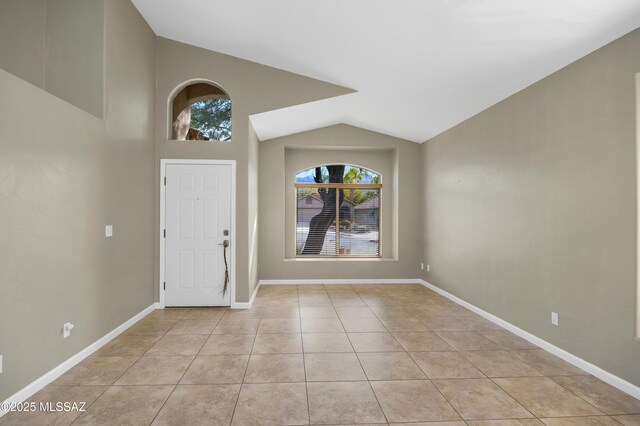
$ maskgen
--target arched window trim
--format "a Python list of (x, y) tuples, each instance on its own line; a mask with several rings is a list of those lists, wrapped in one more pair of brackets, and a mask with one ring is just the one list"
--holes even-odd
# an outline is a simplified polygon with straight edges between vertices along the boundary
[[(233, 104), (232, 97), (228, 91), (220, 84), (212, 80), (201, 78), (196, 78), (185, 81), (174, 88), (170, 93), (167, 99), (166, 111), (167, 113), (167, 121), (166, 132), (168, 140), (185, 142), (194, 141), (193, 139), (176, 139), (174, 136), (174, 103), (177, 96), (185, 89), (190, 86), (201, 84), (205, 84), (214, 88), (221, 92), (219, 98), (211, 95), (205, 95), (191, 99), (190, 105), (194, 104), (194, 103), (217, 98), (228, 99), (231, 103), (231, 117), (233, 121)], [(229, 143), (233, 141), (233, 124), (231, 127), (231, 137), (227, 140), (223, 140), (211, 139), (210, 142), (220, 142)]]

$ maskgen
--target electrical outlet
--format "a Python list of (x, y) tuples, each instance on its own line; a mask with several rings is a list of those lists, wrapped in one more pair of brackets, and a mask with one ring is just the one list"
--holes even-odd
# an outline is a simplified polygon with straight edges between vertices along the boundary
[(424, 263), (422, 263), (420, 264), (421, 270), (424, 270)]
[(4, 356), (0, 355), (0, 374), (3, 373), (3, 357)]
[(430, 265), (428, 264), (427, 263), (426, 268), (427, 272), (430, 272)]
[(105, 237), (112, 237), (113, 235), (113, 227), (112, 225), (108, 225), (106, 226), (105, 227)]
[(557, 313), (556, 312), (552, 312), (551, 315), (551, 322), (554, 326), (558, 326), (559, 324), (559, 318)]

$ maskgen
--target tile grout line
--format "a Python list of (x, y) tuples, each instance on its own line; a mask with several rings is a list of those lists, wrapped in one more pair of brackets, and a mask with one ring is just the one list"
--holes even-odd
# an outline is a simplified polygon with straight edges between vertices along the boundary
[(583, 401), (597, 410), (601, 412), (605, 415), (610, 417), (613, 415), (610, 415), (603, 410), (597, 407), (573, 391), (561, 384), (552, 379), (557, 376), (543, 376), (559, 386), (576, 397)]
[(433, 382), (429, 377), (428, 379), (430, 383), (449, 405), (464, 422), (467, 423), (466, 419), (460, 413), (451, 402)]
[[(101, 385), (106, 387), (100, 394), (87, 408), (85, 412), (76, 417), (71, 423), (72, 424), (84, 416), (100, 397), (102, 397), (107, 391), (113, 387), (118, 380), (128, 372), (130, 368), (138, 362), (146, 353), (152, 347), (161, 339), (166, 335), (169, 330), (167, 330), (163, 335), (146, 350), (143, 354), (138, 356), (138, 359), (127, 368), (121, 375), (116, 378), (112, 384), (108, 385)], [(147, 318), (151, 313), (146, 316), (140, 320)], [(53, 382), (50, 385), (56, 386)], [(83, 385), (86, 386), (96, 386), (94, 385)], [(100, 358), (95, 356), (91, 356), (94, 358)], [(135, 336), (140, 336), (138, 335), (132, 335)], [(82, 384), (78, 386), (83, 386)]]
[[(369, 376), (366, 372), (357, 353), (353, 344), (349, 338), (347, 333), (347, 337), (353, 350), (359, 365), (363, 372), (367, 381), (367, 383), (384, 417), (387, 424), (389, 424), (389, 420), (376, 393), (371, 384), (371, 381), (369, 380)], [(342, 319), (338, 314), (338, 317), (342, 325)], [(383, 323), (383, 327), (387, 328)], [(362, 301), (368, 306), (366, 302)], [(380, 320), (377, 317), (375, 318)], [(346, 335), (346, 328), (345, 333)], [(344, 329), (344, 323), (343, 326)], [(375, 311), (374, 314), (375, 316)]]
[[(431, 380), (427, 373), (417, 364), (411, 355), (402, 344), (398, 342), (402, 348), (404, 352), (416, 365), (424, 374), (427, 379), (426, 379), (456, 413), (461, 420), (466, 424), (468, 424), (464, 418), (460, 413), (433, 382)], [(426, 324), (424, 328), (427, 328), (427, 332), (432, 332), (430, 328)], [(393, 338), (395, 339), (395, 337), (391, 331), (389, 331)], [(383, 325), (387, 328), (384, 322)], [(375, 396), (375, 391), (373, 391), (373, 392)], [(375, 312), (373, 313), (377, 316)], [(369, 381), (370, 386), (372, 387), (370, 383)], [(386, 413), (385, 416), (386, 419)]]
[[(422, 371), (429, 382), (443, 398), (447, 403), (456, 413), (459, 417), (465, 424), (467, 423), (462, 415), (458, 411), (431, 380), (428, 375), (415, 361), (411, 355), (402, 344), (398, 342), (402, 348), (409, 358), (413, 360), (417, 367)], [(396, 337), (390, 332), (394, 339)], [(429, 330), (428, 326), (424, 326)], [(375, 390), (374, 393), (375, 395)]]
[[(553, 376), (548, 376), (539, 371), (534, 367), (523, 361), (524, 364), (541, 374), (540, 376), (509, 376), (501, 377), (489, 376), (480, 370), (478, 366), (477, 366), (460, 351), (461, 350), (454, 349), (461, 357), (469, 362), (490, 380), (494, 384), (532, 415), (534, 418), (538, 419), (542, 418), (537, 416), (527, 408), (526, 408), (524, 404), (513, 395), (499, 385), (494, 379), (504, 378), (511, 379), (539, 377), (549, 379), (570, 393), (602, 413), (605, 415), (610, 416), (600, 409), (587, 401), (569, 389), (552, 379)], [(509, 353), (517, 349), (506, 349), (495, 342), (491, 341), (500, 348), (497, 350), (487, 350), (484, 352), (499, 351), (503, 351)], [(474, 332), (488, 339), (487, 337), (483, 335), (480, 331), (493, 331), (495, 330), (471, 330)], [(473, 352), (476, 350), (467, 350), (467, 352)], [(504, 331), (503, 329), (495, 331)], [(530, 350), (538, 350), (536, 349), (527, 349)], [(575, 375), (579, 377), (580, 375)]]
[[(456, 353), (461, 357), (468, 362), (482, 374), (486, 377), (482, 378), (477, 378), (477, 380), (484, 380), (488, 379), (502, 390), (505, 394), (514, 399), (519, 405), (533, 416), (536, 420), (538, 418), (532, 413), (522, 404), (505, 391), (500, 387), (496, 383), (474, 364), (463, 355), (459, 350), (455, 348), (439, 335), (437, 331), (431, 331), (439, 338), (449, 345), (452, 349)], [(443, 393), (440, 390), (432, 381), (433, 385), (436, 389), (463, 420), (466, 424), (466, 420)], [(467, 379), (460, 379), (463, 380), (469, 380)], [(479, 335), (480, 333), (475, 332)], [(444, 379), (447, 380), (452, 380), (450, 379)]]
[[(106, 388), (100, 395), (100, 396), (93, 401), (89, 406), (86, 411), (75, 419), (72, 423), (74, 423), (86, 414), (89, 410), (95, 403), (101, 397), (110, 389), (115, 386), (115, 383), (121, 378), (136, 364), (145, 356), (148, 351), (158, 343), (161, 339), (167, 335), (168, 331), (174, 327), (170, 327), (165, 333), (161, 335), (160, 339), (159, 339), (145, 351), (142, 355), (138, 356), (138, 359), (133, 363), (121, 374), (115, 379), (113, 383)], [(148, 317), (151, 313), (150, 314), (141, 319), (142, 320)], [(134, 336), (141, 336), (139, 335), (135, 335), (131, 334)], [(122, 386), (121, 384), (116, 386)], [(158, 410), (157, 416), (160, 410)], [(145, 335), (140, 334), (143, 336)], [(155, 421), (155, 415), (154, 418)], [(175, 390), (175, 385), (174, 388)], [(164, 407), (164, 402), (163, 405)]]
[[(507, 351), (505, 352), (511, 352), (511, 350), (500, 345), (495, 342), (492, 343), (494, 343), (500, 348), (495, 350)], [(299, 316), (300, 320), (301, 323), (302, 319), (302, 316), (300, 310), (301, 306), (300, 305), (299, 293), (300, 295), (299, 289), (298, 291), (298, 310), (300, 314)], [(466, 359), (469, 363), (470, 361), (460, 353), (460, 351), (454, 348), (451, 348), (452, 350), (453, 351), (460, 355), (464, 359)], [(473, 330), (468, 330), (470, 331), (483, 336), (486, 338), (488, 338), (481, 333), (479, 332), (483, 330), (481, 330), (471, 329)], [(338, 318), (342, 325), (344, 330), (344, 333), (348, 335), (346, 331), (346, 329), (344, 329), (344, 324), (341, 317), (338, 314)], [(579, 399), (584, 400), (584, 399), (579, 396), (568, 389), (565, 389), (572, 394), (573, 394), (579, 398)], [(535, 377), (543, 377), (548, 378), (553, 381), (553, 379), (549, 376), (544, 375)], [(426, 325), (427, 331), (433, 332), (433, 330), (427, 326)], [(374, 314), (377, 319), (380, 320), (380, 319), (374, 311)], [(370, 304), (369, 306), (365, 301), (365, 305), (369, 308), (370, 308)], [(402, 347), (404, 352), (407, 352), (404, 346)], [(306, 382), (306, 367), (305, 369), (305, 384)], [(554, 383), (556, 383), (560, 386), (564, 388), (564, 386), (560, 385), (560, 384), (554, 381)], [(336, 308), (334, 304), (333, 308), (335, 312), (336, 310)], [(508, 393), (505, 393), (508, 395), (513, 398), (513, 396)], [(303, 360), (304, 358), (304, 348), (303, 346)], [(453, 315), (450, 317), (455, 318), (459, 316), (453, 316)], [(302, 337), (302, 328), (301, 326), (301, 339)], [(495, 382), (493, 382), (492, 378), (488, 378), (494, 383), (495, 385)], [(331, 302), (332, 303), (333, 303), (333, 299), (330, 298)], [(393, 336), (393, 333), (389, 331), (392, 335), (395, 339), (395, 336)], [(585, 400), (589, 405), (593, 405), (589, 403), (589, 402)], [(532, 376), (522, 376), (525, 377), (534, 377)], [(357, 356), (357, 354), (354, 348), (354, 352)], [(519, 401), (518, 401), (514, 398), (515, 401), (519, 403)], [(353, 349), (353, 346), (351, 342), (350, 342), (351, 345)], [(504, 391), (501, 387), (500, 389), (503, 391)], [(526, 408), (524, 409), (528, 411), (530, 411), (526, 409)], [(361, 367), (363, 366), (360, 363)], [(365, 370), (365, 374), (366, 376), (366, 372)], [(536, 417), (534, 416), (534, 418), (538, 418)], [(602, 415), (606, 415), (606, 412), (605, 414)], [(360, 296), (359, 293), (358, 296)], [(411, 357), (412, 359), (414, 358), (412, 357)], [(474, 365), (473, 362), (472, 365)], [(368, 380), (369, 382), (371, 381), (369, 380)], [(448, 399), (447, 402), (449, 402)], [(595, 407), (596, 409), (598, 408), (596, 407)], [(385, 327), (386, 329), (386, 324)], [(436, 334), (437, 336), (437, 331)], [(363, 370), (364, 372), (364, 367)], [(445, 399), (446, 401), (446, 396)]]
[[(198, 351), (193, 357), (193, 358), (189, 364), (180, 378), (174, 386), (172, 390), (163, 403), (157, 412), (152, 420), (149, 424), (151, 425), (156, 419), (164, 407), (176, 390), (182, 380), (206, 344), (206, 343), (210, 337), (220, 321), (224, 314), (218, 318), (216, 323), (206, 339), (203, 344)], [(173, 327), (162, 336), (166, 336)], [(182, 319), (178, 319), (178, 323), (179, 321)]]
[(311, 424), (310, 407), (308, 385), (306, 367), (306, 357), (304, 347), (304, 341), (302, 331), (303, 333), (302, 326), (302, 318), (300, 302), (300, 295), (299, 288), (296, 287), (297, 291), (298, 299), (298, 309), (300, 329), (301, 348), (302, 352), (303, 364), (304, 379), (307, 410), (308, 420), (308, 424)]
[[(90, 404), (89, 405), (85, 411), (85, 412), (77, 416), (70, 424), (73, 424), (89, 410), (99, 398), (103, 396), (111, 387), (112, 386), (106, 386), (106, 387), (94, 401)], [(93, 386), (91, 385), (85, 385), (88, 386)]]
[[(599, 414), (583, 415), (570, 415), (564, 417), (573, 418), (586, 418), (592, 416), (603, 417), (607, 417), (614, 420), (617, 424), (619, 421), (613, 417), (615, 414), (608, 414), (591, 403), (564, 385), (554, 380), (554, 378), (567, 376), (574, 377), (593, 377), (592, 375), (576, 374), (560, 374), (550, 375), (542, 374), (538, 376), (525, 375), (521, 376), (507, 375), (503, 377), (488, 377), (484, 372), (480, 371), (484, 378), (472, 378), (472, 380), (484, 380), (488, 379), (491, 383), (511, 398), (517, 403), (535, 419), (543, 418), (535, 415), (516, 398), (500, 386), (495, 380), (503, 378), (509, 379), (540, 378), (548, 379), (564, 391), (597, 410)], [(396, 307), (400, 308), (407, 303), (414, 303), (409, 300), (400, 293), (389, 292), (376, 293), (372, 296), (366, 294), (362, 295), (356, 291), (356, 295), (373, 314), (376, 319), (381, 322), (389, 335), (397, 342), (396, 335), (382, 321), (377, 312), (379, 311), (384, 315), (387, 310), (387, 306), (393, 311)], [(137, 364), (144, 358), (152, 355), (147, 355), (162, 339), (170, 335), (170, 331), (174, 329), (182, 320), (189, 320), (182, 317), (176, 320), (173, 326), (163, 333), (157, 341), (151, 344), (149, 348), (143, 351), (142, 355), (134, 355), (137, 359), (119, 375), (111, 385), (102, 385), (106, 387), (94, 400), (87, 408), (87, 412), (110, 388), (118, 386), (119, 387), (155, 386), (142, 383), (131, 385), (116, 385), (116, 382), (124, 376)], [(389, 381), (389, 379), (385, 380), (371, 380), (363, 366), (358, 353), (355, 349), (347, 331), (342, 317), (338, 313), (338, 309), (343, 308), (351, 308), (349, 304), (336, 307), (333, 300), (326, 289), (322, 292), (327, 295), (330, 301), (330, 306), (341, 324), (343, 331), (336, 334), (345, 334), (352, 350), (356, 357), (369, 385), (380, 408), (382, 408), (372, 384), (379, 381)], [(297, 306), (295, 308), (298, 314), (298, 320), (300, 327), (300, 337), (302, 349), (302, 355), (305, 386), (307, 401), (307, 411), (310, 423), (310, 408), (308, 386), (306, 367), (306, 354), (304, 348), (304, 343), (302, 325), (302, 309), (300, 296), (305, 292), (301, 293), (299, 286), (296, 287)], [(482, 333), (484, 331), (493, 331), (496, 329), (488, 329), (480, 328), (482, 324), (471, 325), (472, 329), (468, 330), (469, 333), (474, 333), (481, 336), (493, 342), (497, 347), (493, 351), (507, 352), (510, 357), (515, 357), (515, 352), (520, 352), (535, 351), (540, 349), (534, 348), (530, 349), (524, 348), (510, 347), (513, 345), (504, 346), (497, 343)], [(178, 382), (173, 388), (155, 415), (153, 422), (157, 417), (176, 390), (182, 380), (192, 365), (196, 358), (202, 354), (203, 349), (207, 341), (212, 337), (215, 330), (226, 314), (226, 311), (218, 320), (209, 334), (207, 338), (196, 354)], [(242, 379), (231, 417), (232, 421), (236, 413), (239, 401), (239, 397), (242, 390), (248, 369), (248, 365), (254, 350), (258, 334), (257, 329), (252, 335), (254, 336), (249, 355), (249, 359), (245, 367)], [(433, 380), (426, 373), (418, 364), (419, 369), (425, 374), (426, 379), (408, 379), (400, 381), (428, 380), (434, 386), (438, 392), (457, 414), (461, 418), (460, 414), (457, 410), (435, 384), (433, 384)], [(475, 352), (479, 349), (462, 350), (451, 347), (447, 352), (454, 352), (464, 360), (476, 368), (479, 368), (465, 356), (461, 352)], [(429, 332), (440, 338), (439, 332), (434, 330), (427, 325), (429, 321), (425, 319), (419, 319), (424, 325), (426, 329), (418, 332)], [(401, 354), (407, 354), (413, 362), (417, 365), (416, 361), (408, 350), (400, 343), (401, 350), (391, 352)], [(474, 318), (472, 316), (454, 315), (440, 315), (441, 317), (460, 318), (472, 322)], [(287, 295), (276, 292), (275, 294), (269, 294), (269, 303), (274, 304), (280, 296)], [(534, 367), (524, 360), (516, 357), (518, 361), (529, 367), (533, 370), (539, 373), (538, 369)], [(422, 314), (411, 306), (406, 308), (410, 310), (404, 315), (417, 314)], [(81, 418), (85, 418), (85, 412), (72, 421), (77, 424)], [(263, 320), (262, 313), (259, 313), (258, 330)], [(384, 318), (413, 318), (410, 316), (392, 316)], [(385, 353), (390, 351), (384, 351), (362, 352), (363, 353)], [(464, 378), (454, 379), (443, 378), (442, 380), (469, 380)], [(375, 332), (362, 331), (361, 333), (386, 333), (381, 331)], [(277, 334), (289, 335), (298, 333), (288, 333), (278, 332)], [(362, 382), (362, 380), (348, 380), (344, 382)], [(405, 330), (398, 330), (395, 333), (412, 332)], [(444, 351), (428, 351), (413, 351), (431, 353)], [(496, 331), (508, 332), (508, 330), (501, 328)], [(72, 385), (54, 385), (52, 382), (51, 386), (74, 386)], [(133, 336), (141, 337), (145, 334), (134, 334)], [(481, 352), (492, 351), (487, 349), (480, 349)], [(270, 383), (291, 383), (289, 382), (267, 382)], [(321, 332), (309, 334), (323, 334), (328, 332)], [(153, 320), (163, 320), (163, 318), (153, 318)], [(353, 291), (358, 287), (350, 286)], [(268, 309), (272, 306), (264, 306), (264, 309)], [(337, 353), (335, 352), (317, 352), (320, 353)], [(78, 386), (95, 386), (93, 385), (75, 385)], [(380, 307), (373, 311), (372, 307)], [(499, 417), (495, 419), (505, 419), (507, 418)], [(383, 414), (386, 420), (386, 415), (382, 409)], [(381, 300), (377, 304), (375, 299)], [(352, 334), (357, 334), (361, 332), (352, 332)], [(389, 300), (389, 303), (385, 303), (384, 300)], [(374, 303), (370, 305), (367, 300)], [(422, 304), (431, 305), (426, 302)], [(262, 333), (268, 335), (273, 333)], [(278, 309), (274, 305), (273, 309)], [(445, 333), (446, 331), (439, 331)], [(361, 318), (356, 316), (355, 318)], [(353, 306), (358, 307), (359, 305)]]
[(490, 381), (504, 392), (521, 406), (528, 412), (533, 416), (533, 418), (537, 419), (541, 421), (539, 417), (526, 407), (525, 406), (520, 400), (513, 395), (512, 395), (504, 389), (496, 382), (491, 377), (487, 377)]
[[(456, 350), (461, 357), (466, 360), (479, 370), (482, 374), (502, 391), (511, 398), (519, 404), (519, 405), (533, 416), (533, 418), (540, 420), (542, 417), (537, 416), (530, 410), (517, 398), (506, 390), (501, 387), (494, 379), (503, 378), (510, 378), (512, 379), (538, 377), (542, 377), (551, 380), (575, 396), (592, 406), (599, 411), (603, 412), (585, 400), (551, 379), (550, 377), (543, 374), (539, 371), (525, 362), (522, 362), (526, 365), (541, 374), (541, 376), (521, 376), (493, 377), (489, 376), (480, 370), (478, 366), (477, 366), (462, 353), (458, 350)], [(500, 348), (499, 351), (511, 352), (509, 350), (505, 349), (501, 346), (496, 344)], [(487, 337), (478, 332), (478, 330), (473, 330), (477, 334), (481, 335), (486, 338)], [(472, 352), (470, 349), (468, 352)]]
[[(255, 342), (257, 338), (257, 331), (259, 327), (260, 322), (258, 324), (258, 328), (256, 328), (256, 333), (254, 334), (254, 338), (249, 353), (249, 357), (246, 364), (241, 381), (240, 386), (232, 414), (230, 424), (232, 424), (234, 419), (242, 390), (244, 386), (244, 381), (248, 368), (249, 363), (251, 360), (251, 356), (253, 353), (253, 349), (255, 345)], [(260, 321), (262, 320), (262, 312), (260, 312)]]

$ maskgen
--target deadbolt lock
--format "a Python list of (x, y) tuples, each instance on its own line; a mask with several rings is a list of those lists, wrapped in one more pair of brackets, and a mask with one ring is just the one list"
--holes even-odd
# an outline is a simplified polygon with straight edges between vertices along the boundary
[(225, 229), (224, 231), (223, 229), (223, 235), (225, 236), (229, 236), (229, 230)]

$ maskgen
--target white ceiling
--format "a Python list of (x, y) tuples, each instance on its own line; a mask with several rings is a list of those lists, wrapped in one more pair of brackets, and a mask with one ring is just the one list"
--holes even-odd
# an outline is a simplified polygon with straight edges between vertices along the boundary
[(253, 116), (252, 121), (260, 139), (264, 140), (338, 123), (345, 123), (417, 142), (423, 142), (596, 49), (640, 26), (640, 0), (267, 0), (132, 0), (157, 35), (356, 89), (357, 93)]

